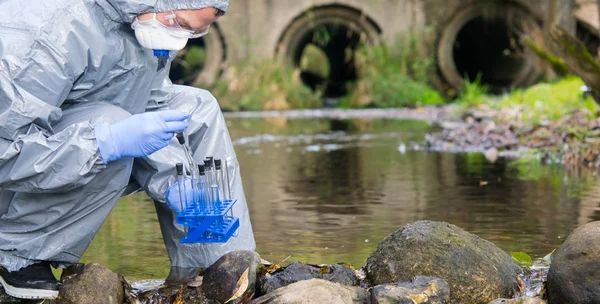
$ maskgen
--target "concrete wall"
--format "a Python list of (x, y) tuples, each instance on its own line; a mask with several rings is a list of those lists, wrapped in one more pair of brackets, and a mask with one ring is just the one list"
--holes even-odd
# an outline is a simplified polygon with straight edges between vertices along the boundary
[[(489, 6), (491, 11), (510, 6), (525, 14), (541, 28), (558, 23), (574, 32), (576, 23), (575, 10), (582, 7), (581, 3), (589, 0), (578, 0), (579, 6), (572, 0), (241, 0), (232, 1), (229, 12), (219, 22), (207, 43), (208, 55), (212, 63), (203, 72), (202, 79), (214, 78), (222, 68), (233, 62), (248, 59), (261, 59), (290, 56), (289, 52), (284, 54), (280, 47), (290, 42), (290, 33), (298, 30), (298, 20), (305, 20), (321, 8), (334, 6), (336, 12), (351, 11), (356, 17), (357, 29), (369, 27), (377, 29), (377, 34), (369, 33), (377, 38), (371, 41), (391, 41), (409, 29), (434, 28), (438, 43), (436, 51), (439, 57), (449, 57), (439, 55), (442, 42), (449, 44), (444, 38), (444, 31), (457, 23), (456, 19), (471, 7)], [(442, 71), (448, 66), (452, 67), (452, 63), (446, 64), (439, 62)], [(456, 87), (460, 81), (449, 81), (449, 87)], [(215, 42), (220, 40), (219, 47), (211, 47)], [(339, 17), (331, 16), (333, 22)], [(528, 85), (531, 81), (523, 84)]]
[[(430, 25), (441, 27), (451, 19), (455, 14), (466, 6), (483, 1), (479, 0), (339, 0), (335, 1), (327, 0), (247, 0), (232, 2), (230, 9), (220, 23), (228, 50), (229, 59), (262, 58), (270, 58), (275, 54), (279, 40), (293, 19), (313, 8), (325, 5), (336, 5), (347, 6), (363, 12), (365, 16), (371, 18), (381, 30), (381, 37), (388, 41), (410, 28), (420, 28)], [(549, 11), (550, 0), (522, 0), (517, 2), (530, 12), (537, 19), (544, 23), (552, 15)], [(556, 10), (556, 14), (562, 24), (570, 28), (574, 26), (572, 15), (572, 2), (568, 0), (559, 0)]]

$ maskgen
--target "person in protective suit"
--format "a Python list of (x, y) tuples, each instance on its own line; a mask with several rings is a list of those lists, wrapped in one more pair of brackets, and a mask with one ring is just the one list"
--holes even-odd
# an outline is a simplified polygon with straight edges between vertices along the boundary
[[(255, 250), (255, 244), (235, 154), (219, 105), (213, 96), (205, 90), (172, 84), (168, 77), (170, 63), (189, 38), (200, 38), (228, 8), (229, 0), (52, 0), (36, 1), (0, 0), (0, 266), (0, 282), (8, 294), (22, 298), (56, 298), (59, 284), (52, 275), (50, 266), (65, 267), (78, 261), (120, 197), (142, 188), (154, 201), (163, 237), (172, 266), (168, 279), (183, 280), (194, 276), (200, 267), (207, 267), (227, 252), (238, 250)], [(184, 152), (173, 135), (185, 129), (195, 161), (199, 162), (209, 156), (224, 158), (229, 165), (232, 197), (238, 200), (233, 212), (240, 220), (239, 235), (223, 244), (179, 244), (185, 230), (175, 222), (176, 208), (166, 203), (165, 195), (167, 188), (177, 182), (174, 164), (187, 162)]]

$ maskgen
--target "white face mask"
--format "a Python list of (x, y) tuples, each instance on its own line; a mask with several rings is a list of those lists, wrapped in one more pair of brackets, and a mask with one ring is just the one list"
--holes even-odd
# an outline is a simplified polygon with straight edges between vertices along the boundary
[(135, 32), (136, 37), (138, 41), (143, 47), (155, 50), (159, 50), (178, 51), (184, 48), (189, 38), (197, 38), (205, 35), (209, 31), (207, 30), (201, 33), (196, 33), (185, 29), (170, 27), (165, 25), (156, 19), (156, 15), (154, 12), (152, 20), (140, 21), (136, 18), (132, 25), (132, 28)]

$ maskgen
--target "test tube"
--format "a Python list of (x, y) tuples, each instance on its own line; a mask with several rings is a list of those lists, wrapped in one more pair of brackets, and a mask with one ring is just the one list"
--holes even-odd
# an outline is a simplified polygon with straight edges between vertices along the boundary
[[(224, 178), (226, 179), (226, 190), (224, 187), (223, 192), (227, 192), (227, 196), (229, 200), (233, 200), (230, 185), (230, 180), (229, 175), (228, 164), (226, 159), (224, 159), (224, 164), (225, 174)], [(230, 211), (230, 216), (234, 217), (233, 216), (233, 208), (231, 208)]]
[(232, 195), (230, 185), (230, 180), (229, 175), (228, 164), (226, 159), (224, 159), (224, 164), (226, 175), (226, 182), (228, 197), (231, 201), (232, 198)]
[(213, 198), (212, 193), (210, 190), (210, 186), (212, 185), (211, 166), (211, 161), (207, 159), (208, 160), (204, 160), (205, 168), (207, 193), (209, 194), (209, 204), (212, 204), (214, 197)]
[(205, 175), (205, 166), (203, 165), (198, 165), (198, 170), (199, 174), (198, 181), (198, 188), (200, 193), (200, 197), (201, 209), (206, 210), (207, 210), (208, 199), (207, 194)]
[(189, 167), (192, 165), (193, 161), (190, 154), (186, 144), (185, 138), (183, 133), (176, 133), (176, 137), (180, 145), (183, 147), (185, 156), (188, 163), (188, 167), (190, 170), (191, 171), (195, 169), (193, 167)]
[(222, 163), (220, 159), (215, 159), (214, 162), (215, 168), (215, 172), (216, 184), (218, 185), (219, 189), (219, 195), (221, 199), (225, 200), (226, 198), (225, 192), (224, 189), (224, 182), (222, 168)]
[(180, 210), (183, 211), (183, 202), (182, 187), (184, 179), (183, 176), (183, 165), (182, 163), (178, 163), (177, 162), (176, 167), (178, 182), (178, 188), (180, 203)]

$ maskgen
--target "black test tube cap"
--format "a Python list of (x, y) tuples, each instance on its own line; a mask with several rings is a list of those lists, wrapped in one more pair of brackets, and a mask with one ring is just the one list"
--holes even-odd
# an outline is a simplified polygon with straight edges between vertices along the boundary
[(183, 133), (176, 133), (176, 137), (179, 143), (179, 144), (184, 145), (185, 143), (185, 139)]
[(204, 160), (205, 171), (206, 170), (210, 170), (211, 165), (211, 161), (207, 159), (208, 160)]
[(203, 165), (198, 165), (199, 172), (200, 176), (204, 176), (205, 174), (205, 166)]
[(220, 159), (215, 159), (214, 161), (216, 171), (217, 170), (221, 170), (222, 163)]
[(183, 163), (177, 163), (176, 166), (177, 175), (183, 175)]

